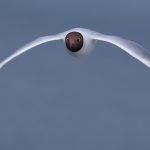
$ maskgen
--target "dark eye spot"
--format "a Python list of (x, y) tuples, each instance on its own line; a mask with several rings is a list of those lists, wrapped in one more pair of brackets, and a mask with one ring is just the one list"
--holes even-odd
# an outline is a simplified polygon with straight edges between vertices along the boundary
[(77, 42), (80, 42), (82, 40), (79, 38), (77, 38)]
[(67, 38), (66, 39), (69, 43), (69, 38)]

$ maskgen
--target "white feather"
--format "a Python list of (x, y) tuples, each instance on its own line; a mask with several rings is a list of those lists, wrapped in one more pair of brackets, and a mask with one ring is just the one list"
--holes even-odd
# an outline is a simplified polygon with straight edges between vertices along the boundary
[(34, 47), (47, 42), (57, 40), (62, 39), (62, 35), (60, 34), (56, 34), (58, 35), (54, 35), (42, 37), (38, 38), (35, 40), (29, 43), (17, 50), (11, 55), (5, 59), (5, 60), (0, 63), (0, 68), (1, 68), (13, 59), (18, 56)]
[(108, 42), (117, 46), (122, 49), (129, 54), (144, 64), (148, 67), (150, 68), (150, 52), (148, 51), (140, 45), (132, 41), (121, 38), (116, 36), (106, 35), (99, 33), (93, 31), (92, 37), (94, 38), (92, 39)]
[(132, 41), (127, 40), (116, 36), (105, 35), (88, 29), (80, 28), (75, 28), (58, 34), (57, 35), (53, 35), (42, 37), (39, 38), (34, 41), (27, 44), (21, 48), (19, 49), (0, 63), (0, 68), (1, 68), (6, 64), (16, 57), (27, 51), (32, 48), (46, 42), (57, 40), (63, 40), (65, 43), (65, 38), (68, 33), (73, 32), (78, 32), (82, 34), (83, 38), (84, 41), (83, 46), (80, 50), (76, 52), (72, 52), (67, 49), (67, 52), (73, 56), (77, 57), (81, 57), (85, 56), (91, 52), (94, 48), (96, 41), (99, 41), (97, 40), (108, 42), (115, 45), (119, 47), (125, 51), (132, 56), (140, 61), (148, 67), (150, 68), (150, 52), (145, 49), (140, 45)]

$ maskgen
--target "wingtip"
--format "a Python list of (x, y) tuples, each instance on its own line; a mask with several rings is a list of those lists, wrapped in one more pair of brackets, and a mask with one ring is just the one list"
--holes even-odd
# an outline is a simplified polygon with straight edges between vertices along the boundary
[(0, 71), (2, 69), (4, 65), (0, 63)]

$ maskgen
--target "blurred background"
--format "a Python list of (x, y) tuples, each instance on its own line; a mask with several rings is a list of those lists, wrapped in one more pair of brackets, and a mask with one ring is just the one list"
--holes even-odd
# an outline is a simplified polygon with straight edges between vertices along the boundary
[[(57, 41), (38, 46), (17, 58), (0, 70), (0, 149), (5, 150), (93, 150), (150, 150), (150, 70), (141, 63), (130, 56), (122, 50), (110, 44), (102, 42), (97, 43), (95, 50), (91, 55), (83, 59), (77, 59), (70, 56), (66, 53), (64, 45), (61, 41)], [(2, 60), (11, 54), (18, 48), (40, 36), (55, 34), (75, 27), (79, 27), (88, 28), (106, 34), (116, 35), (138, 42), (150, 51), (150, 1), (148, 0), (85, 0), (82, 1), (78, 0), (73, 1), (67, 0), (62, 1), (58, 0), (0, 0), (0, 60)]]

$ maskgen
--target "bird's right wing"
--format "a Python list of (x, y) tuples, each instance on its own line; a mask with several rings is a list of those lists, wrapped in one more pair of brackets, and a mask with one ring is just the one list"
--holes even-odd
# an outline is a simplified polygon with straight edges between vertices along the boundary
[(94, 38), (92, 39), (98, 40), (105, 41), (115, 45), (119, 47), (135, 58), (140, 61), (148, 67), (150, 68), (150, 51), (147, 50), (143, 47), (137, 43), (129, 40), (127, 40), (123, 38), (115, 36), (107, 35), (102, 34), (97, 32), (93, 32), (92, 37)]
[(35, 40), (25, 45), (19, 49), (15, 51), (15, 52), (5, 59), (0, 63), (0, 69), (9, 62), (16, 57), (29, 50), (34, 47), (39, 45), (50, 41), (59, 40), (63, 39), (63, 35), (61, 32), (60, 34), (52, 35), (38, 38)]

